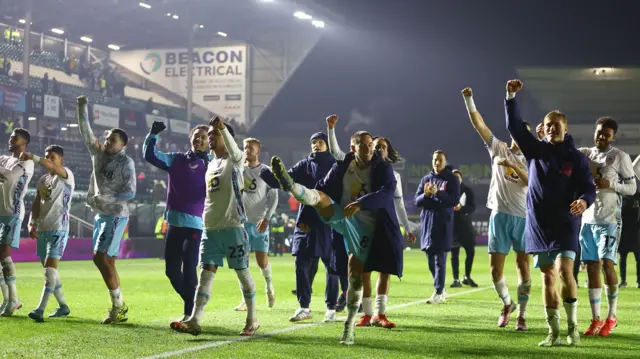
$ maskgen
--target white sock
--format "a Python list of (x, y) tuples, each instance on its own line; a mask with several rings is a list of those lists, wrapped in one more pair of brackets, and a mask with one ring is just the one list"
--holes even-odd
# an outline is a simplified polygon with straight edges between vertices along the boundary
[(519, 283), (517, 288), (518, 292), (518, 316), (526, 319), (526, 311), (530, 293), (531, 291), (531, 280), (527, 280)]
[(555, 336), (559, 336), (560, 326), (560, 318), (559, 309), (545, 308), (546, 317), (546, 321), (549, 328), (549, 332)]
[(356, 317), (360, 304), (362, 300), (363, 292), (363, 283), (361, 277), (349, 277), (349, 287), (347, 293), (347, 306), (348, 314), (347, 319), (345, 324), (348, 325), (353, 326), (355, 322)]
[(123, 296), (121, 292), (120, 287), (117, 288), (113, 290), (109, 290), (110, 297), (112, 302), (113, 307), (121, 307), (123, 304)]
[(386, 308), (387, 299), (387, 295), (377, 295), (375, 304), (374, 315), (377, 316), (381, 314), (385, 314)]
[(274, 293), (274, 289), (272, 281), (272, 268), (270, 264), (270, 262), (263, 270), (261, 267), (261, 273), (263, 276), (265, 280), (266, 288), (266, 292), (270, 293)]
[(196, 290), (195, 305), (190, 320), (195, 319), (196, 322), (199, 323), (202, 316), (205, 308), (210, 298), (212, 290), (212, 286), (216, 273), (208, 270), (202, 269), (200, 274), (200, 278), (199, 283)]
[(618, 286), (617, 284), (615, 285), (607, 286), (607, 295), (609, 307), (608, 316), (606, 317), (613, 319), (615, 319), (617, 314), (617, 310), (618, 290)]
[(247, 305), (247, 311), (246, 324), (253, 324), (256, 320), (256, 293), (255, 284), (249, 269), (244, 269), (235, 271), (241, 284), (244, 298), (245, 302)]
[(493, 281), (495, 291), (501, 299), (504, 305), (508, 305), (512, 303), (508, 290), (506, 282), (506, 280), (504, 277), (498, 281)]
[(4, 278), (4, 276), (0, 276), (0, 290), (2, 294), (3, 303), (8, 301), (9, 299), (9, 290)]
[(61, 281), (59, 274), (59, 273), (56, 269), (56, 285), (53, 292), (56, 299), (60, 307), (67, 305), (66, 300), (63, 293)]
[(18, 301), (18, 297), (16, 281), (16, 273), (15, 266), (11, 258), (12, 257), (6, 257), (2, 262), (2, 268), (4, 275), (5, 282), (8, 288), (8, 297), (9, 301), (16, 302)]
[(362, 300), (362, 306), (364, 314), (369, 316), (373, 316), (372, 298), (370, 297), (363, 297)]
[(567, 317), (567, 323), (569, 327), (577, 325), (577, 312), (578, 304), (577, 300), (574, 301), (570, 303), (566, 302), (563, 303)]
[(45, 281), (39, 305), (38, 304), (38, 309), (42, 311), (46, 309), (49, 299), (51, 295), (54, 291), (56, 284), (56, 275), (57, 269), (50, 267), (46, 267), (44, 271)]
[(589, 288), (588, 293), (590, 304), (592, 312), (592, 319), (601, 319), (601, 302), (602, 288)]
[(320, 201), (320, 196), (318, 191), (314, 189), (310, 189), (306, 187), (296, 183), (294, 183), (292, 187), (291, 192), (296, 199), (301, 203), (305, 205), (314, 206)]

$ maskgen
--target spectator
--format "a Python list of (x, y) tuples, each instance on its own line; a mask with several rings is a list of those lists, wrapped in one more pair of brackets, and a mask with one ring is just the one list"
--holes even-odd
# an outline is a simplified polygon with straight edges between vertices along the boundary
[(49, 74), (47, 73), (45, 73), (42, 79), (42, 82), (43, 92), (48, 92), (49, 88)]
[(56, 78), (54, 77), (52, 81), (52, 90), (54, 95), (59, 95), (60, 93), (60, 85)]
[(3, 63), (3, 73), (8, 76), (10, 76), (11, 62), (5, 56)]

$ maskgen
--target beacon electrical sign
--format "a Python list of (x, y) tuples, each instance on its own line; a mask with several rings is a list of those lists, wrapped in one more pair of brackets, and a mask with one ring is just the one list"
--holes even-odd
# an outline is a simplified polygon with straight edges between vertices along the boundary
[[(201, 48), (195, 48), (193, 52), (193, 101), (199, 105), (219, 115), (230, 118), (242, 123), (246, 122), (246, 83), (247, 61), (247, 46), (236, 46)], [(187, 92), (188, 67), (189, 57), (187, 49), (163, 49), (159, 50), (122, 51), (111, 52), (111, 59), (120, 65), (173, 92), (186, 98)]]

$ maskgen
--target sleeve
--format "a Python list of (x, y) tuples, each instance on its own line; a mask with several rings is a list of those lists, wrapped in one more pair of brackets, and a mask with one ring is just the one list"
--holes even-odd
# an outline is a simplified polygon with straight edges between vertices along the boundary
[(77, 110), (78, 122), (79, 126), (79, 130), (83, 138), (85, 143), (89, 150), (91, 154), (97, 153), (100, 149), (99, 143), (97, 138), (94, 134), (89, 123), (88, 112), (88, 104), (78, 105)]
[(235, 165), (243, 163), (243, 153), (240, 149), (238, 145), (233, 137), (226, 127), (220, 131), (222, 135), (225, 145), (229, 154), (229, 157), (234, 164)]
[(305, 160), (301, 160), (288, 170), (288, 173), (294, 181), (294, 182), (299, 183), (303, 181), (303, 175), (304, 177), (306, 171), (307, 163)]
[(270, 168), (269, 168), (265, 166), (261, 169), (260, 173), (260, 177), (267, 185), (273, 189), (280, 189), (281, 187), (278, 181), (275, 177)]
[(265, 219), (269, 219), (272, 217), (276, 210), (278, 203), (278, 190), (273, 188), (271, 188), (267, 190), (267, 209), (266, 214), (264, 217)]
[(342, 152), (339, 146), (335, 132), (335, 128), (333, 129), (329, 129), (328, 127), (328, 137), (329, 143), (328, 145), (330, 153), (338, 160), (342, 161), (345, 157), (347, 155), (343, 152)]
[(434, 201), (438, 203), (444, 207), (455, 207), (459, 203), (460, 195), (460, 181), (456, 178), (448, 180), (446, 185), (445, 190), (440, 190), (432, 196)]
[(363, 208), (370, 210), (382, 209), (387, 207), (393, 199), (397, 184), (392, 167), (388, 164), (386, 164), (381, 167), (380, 173), (376, 173), (375, 176), (382, 179), (383, 186), (375, 192), (369, 193), (357, 199), (357, 201), (361, 203)]
[(630, 157), (627, 153), (622, 153), (620, 160), (618, 173), (620, 178), (620, 183), (616, 182), (612, 183), (612, 187), (616, 192), (627, 196), (631, 196), (635, 194), (637, 187), (635, 177), (634, 169)]
[(505, 99), (505, 105), (506, 125), (508, 130), (522, 152), (527, 159), (536, 158), (540, 157), (543, 150), (543, 143), (536, 138), (527, 128), (522, 119), (517, 104), (515, 97), (510, 99)]
[(63, 181), (67, 184), (71, 185), (74, 189), (75, 187), (75, 177), (72, 171), (70, 171), (70, 169), (65, 167), (65, 170), (67, 174), (67, 179), (63, 178)]
[(417, 189), (416, 193), (414, 196), (414, 204), (418, 207), (426, 208), (427, 206), (427, 200), (426, 202), (427, 197), (424, 192), (424, 187), (426, 183), (426, 177), (423, 177), (420, 182)]
[(504, 151), (506, 147), (506, 143), (498, 139), (494, 136), (492, 135), (488, 143), (485, 143), (485, 145), (492, 159), (493, 158), (497, 156), (504, 156)]
[(476, 209), (475, 196), (474, 192), (469, 186), (465, 187), (466, 201), (465, 205), (461, 207), (461, 209), (457, 212), (459, 213), (468, 215), (474, 213)]
[(633, 169), (636, 176), (636, 178), (640, 180), (640, 154), (633, 162)]
[(577, 170), (573, 175), (576, 192), (578, 195), (578, 199), (583, 199), (587, 204), (587, 208), (591, 206), (595, 200), (596, 194), (596, 189), (593, 176), (590, 169), (588, 160), (586, 156), (580, 154), (579, 162)]
[(393, 197), (395, 210), (399, 221), (407, 232), (412, 232), (411, 227), (406, 210), (403, 199), (403, 195), (400, 175), (395, 171), (394, 174), (396, 181), (396, 189), (394, 195), (394, 199)]
[(114, 197), (119, 200), (130, 200), (134, 198), (136, 193), (136, 175), (134, 162), (129, 158), (126, 165), (126, 168), (123, 172), (123, 187), (120, 193), (114, 194)]
[(158, 135), (152, 134), (148, 134), (145, 139), (143, 146), (143, 155), (146, 161), (158, 168), (167, 171), (171, 166), (177, 156), (177, 153), (164, 153), (157, 150), (156, 146)]
[(29, 160), (27, 161), (20, 161), (10, 169), (0, 166), (0, 176), (4, 177), (7, 181), (13, 182), (17, 181), (20, 177), (25, 176), (32, 176), (34, 172), (34, 166), (33, 161)]

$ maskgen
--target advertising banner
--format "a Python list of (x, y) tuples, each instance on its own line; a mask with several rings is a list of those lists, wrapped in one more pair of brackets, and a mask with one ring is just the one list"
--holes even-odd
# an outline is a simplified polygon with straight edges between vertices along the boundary
[(126, 109), (120, 109), (120, 125), (122, 129), (130, 135), (142, 135), (147, 134), (148, 130), (143, 113)]
[(188, 135), (190, 131), (191, 126), (190, 126), (189, 122), (175, 119), (170, 119), (171, 132), (172, 134), (181, 135)]
[[(118, 259), (136, 258), (158, 258), (163, 255), (164, 247), (164, 241), (153, 238), (134, 238), (130, 239), (122, 239), (120, 245), (120, 251), (118, 255)], [(70, 238), (65, 249), (64, 258), (65, 261), (72, 260), (91, 260), (93, 256), (93, 242), (91, 238)], [(20, 248), (12, 251), (12, 259), (17, 262), (39, 262), (40, 258), (36, 254), (36, 248), (37, 242), (31, 239), (25, 238), (21, 238), (20, 243)]]
[(60, 117), (64, 119), (72, 121), (77, 124), (77, 101), (73, 100), (64, 99), (61, 103), (60, 113)]
[(59, 97), (45, 94), (44, 97), (44, 116), (48, 117), (57, 118), (59, 117), (59, 109), (60, 99)]
[(119, 127), (119, 109), (117, 108), (102, 105), (94, 104), (92, 107), (92, 114), (93, 124), (97, 125), (111, 128), (115, 128)]
[(31, 114), (40, 115), (44, 115), (44, 93), (37, 91), (28, 91), (27, 100), (27, 113)]
[(5, 86), (0, 87), (2, 92), (3, 102), (3, 107), (16, 112), (26, 112), (26, 104), (27, 100), (26, 91), (22, 89)]
[(160, 121), (164, 123), (167, 127), (168, 129), (169, 125), (169, 121), (167, 118), (160, 116), (148, 114), (146, 114), (146, 121), (148, 129), (151, 129), (153, 122), (158, 121)]
[[(220, 116), (246, 124), (247, 103), (246, 98), (247, 60), (247, 45), (242, 45), (234, 46), (195, 48), (193, 54), (193, 102), (211, 111)], [(187, 49), (153, 49), (151, 50), (121, 51), (111, 52), (111, 60), (145, 78), (177, 94), (186, 98), (187, 90), (187, 71), (189, 58)]]

